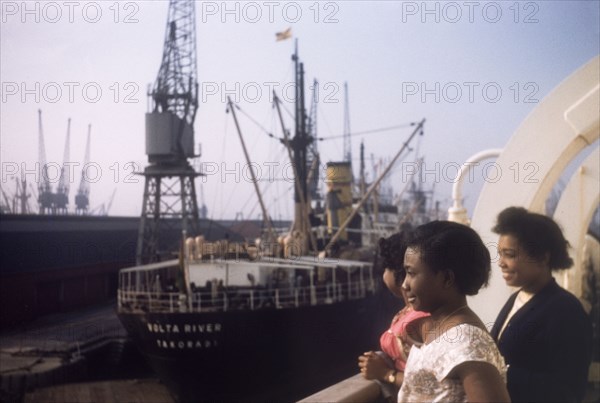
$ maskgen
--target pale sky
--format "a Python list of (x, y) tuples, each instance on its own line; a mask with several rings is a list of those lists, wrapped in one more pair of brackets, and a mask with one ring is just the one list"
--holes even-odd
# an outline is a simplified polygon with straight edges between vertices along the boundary
[[(425, 157), (428, 189), (435, 185), (435, 195), (444, 210), (450, 205), (451, 177), (462, 162), (482, 149), (502, 147), (526, 116), (561, 81), (600, 52), (600, 1), (485, 1), (465, 2), (335, 1), (196, 2), (198, 72), (201, 94), (195, 126), (195, 142), (201, 144), (202, 156), (199, 162), (210, 168), (212, 174), (196, 182), (200, 194), (200, 184), (212, 219), (234, 218), (237, 212), (255, 218), (260, 213), (231, 115), (225, 113), (225, 96), (232, 95), (242, 109), (265, 129), (281, 137), (280, 124), (270, 102), (272, 88), (283, 98), (291, 99), (293, 39), (276, 43), (275, 33), (291, 27), (293, 36), (299, 40), (300, 56), (305, 65), (307, 84), (319, 79), (318, 136), (340, 136), (343, 131), (343, 85), (348, 82), (351, 131), (358, 133), (427, 119), (418, 152)], [(68, 117), (72, 119), (70, 161), (75, 171), (70, 195), (71, 207), (79, 184), (88, 124), (92, 125), (91, 162), (98, 181), (91, 184), (91, 208), (107, 203), (116, 188), (111, 215), (140, 215), (144, 180), (130, 173), (146, 166), (144, 116), (148, 106), (146, 91), (156, 78), (162, 56), (168, 1), (125, 2), (105, 1), (89, 2), (1, 1), (1, 137), (2, 189), (9, 195), (15, 194), (14, 174), (25, 172), (29, 182), (34, 182), (38, 150), (38, 109), (42, 110), (47, 162), (61, 165)], [(270, 138), (251, 120), (240, 114), (240, 124), (253, 161), (263, 168), (261, 187), (273, 218), (292, 217), (292, 185), (289, 180), (268, 182), (269, 167), (284, 167), (288, 164), (282, 144)], [(370, 168), (370, 155), (389, 159), (399, 150), (411, 129), (404, 128), (352, 137), (352, 150), (357, 174), (360, 140), (364, 140)], [(319, 142), (322, 162), (342, 159), (342, 138)], [(389, 180), (396, 192), (402, 191), (406, 171), (400, 163)], [(466, 185), (466, 204), (474, 203), (474, 188)], [(275, 177), (282, 178), (285, 174), (276, 168)], [(293, 122), (285, 112), (289, 129)], [(294, 111), (290, 101), (285, 108)]]

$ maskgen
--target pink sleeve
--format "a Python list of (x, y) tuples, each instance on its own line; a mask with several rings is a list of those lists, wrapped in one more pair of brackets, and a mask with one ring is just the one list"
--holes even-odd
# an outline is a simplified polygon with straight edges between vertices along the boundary
[(406, 335), (406, 327), (412, 322), (419, 319), (424, 317), (428, 317), (430, 314), (426, 312), (410, 310), (400, 317), (396, 323), (394, 324), (393, 329), (394, 333), (398, 335)]
[(421, 318), (430, 316), (429, 312), (411, 310), (405, 314), (400, 320), (401, 321), (407, 323), (408, 323)]

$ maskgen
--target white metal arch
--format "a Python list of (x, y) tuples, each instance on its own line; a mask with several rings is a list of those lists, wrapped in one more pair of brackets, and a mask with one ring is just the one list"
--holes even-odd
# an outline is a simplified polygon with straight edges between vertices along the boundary
[(582, 269), (585, 237), (594, 213), (600, 200), (600, 153), (597, 149), (585, 159), (567, 185), (562, 194), (553, 217), (562, 228), (565, 236), (571, 244), (570, 254), (574, 262), (574, 267), (555, 276), (560, 284), (578, 297), (582, 297), (582, 279), (583, 273)]

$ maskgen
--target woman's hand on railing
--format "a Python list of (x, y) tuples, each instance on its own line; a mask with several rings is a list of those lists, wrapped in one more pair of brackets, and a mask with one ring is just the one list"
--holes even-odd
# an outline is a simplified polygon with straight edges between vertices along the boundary
[(380, 355), (372, 351), (369, 351), (358, 357), (358, 366), (360, 369), (362, 375), (365, 379), (372, 380), (376, 380), (385, 381), (385, 377), (391, 369)]

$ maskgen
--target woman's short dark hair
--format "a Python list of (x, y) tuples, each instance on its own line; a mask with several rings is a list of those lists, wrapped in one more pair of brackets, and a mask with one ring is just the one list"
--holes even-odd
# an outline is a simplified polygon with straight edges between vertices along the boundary
[(394, 274), (394, 278), (397, 284), (402, 283), (406, 274), (404, 268), (404, 256), (407, 246), (407, 242), (410, 236), (410, 229), (404, 228), (403, 230), (386, 238), (380, 238), (378, 242), (379, 248), (379, 254), (381, 258), (382, 268), (391, 270)]
[(544, 215), (530, 212), (521, 207), (509, 207), (499, 213), (496, 224), (491, 230), (500, 235), (510, 235), (514, 237), (518, 240), (520, 246), (532, 257), (536, 259), (542, 259), (547, 253), (549, 257), (549, 266), (551, 270), (558, 270), (570, 268), (573, 264), (573, 260), (569, 257), (568, 250), (569, 244), (557, 223), (549, 217)]
[(459, 291), (464, 295), (476, 295), (481, 287), (487, 285), (491, 270), (491, 261), (489, 251), (477, 233), (471, 228), (461, 224), (447, 221), (433, 221), (418, 227), (414, 230), (412, 239), (408, 242), (408, 246), (419, 252), (421, 261), (435, 272), (447, 270), (453, 272), (455, 281)]

